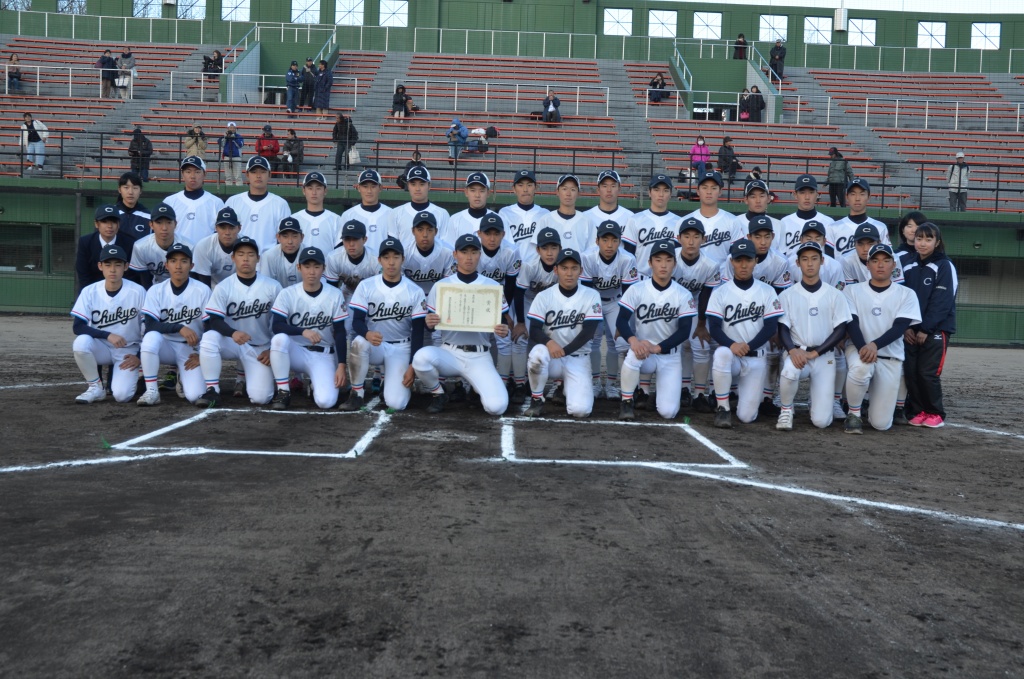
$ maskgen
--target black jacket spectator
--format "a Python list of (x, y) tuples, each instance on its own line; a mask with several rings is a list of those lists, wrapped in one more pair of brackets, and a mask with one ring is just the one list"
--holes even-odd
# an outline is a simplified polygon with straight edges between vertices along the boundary
[[(100, 250), (100, 237), (99, 232), (96, 231), (80, 238), (76, 255), (76, 277), (78, 286), (76, 290), (76, 296), (86, 286), (103, 280), (103, 276), (98, 267)], [(135, 241), (119, 232), (115, 237), (115, 243), (123, 248), (130, 262)], [(125, 277), (135, 281), (134, 276), (127, 273)]]
[(776, 45), (770, 50), (770, 67), (777, 75), (780, 82), (784, 75), (784, 63), (787, 51), (780, 41), (776, 41)]
[(755, 86), (751, 89), (750, 104), (750, 113), (749, 122), (762, 122), (762, 111), (764, 111), (766, 107), (766, 103), (763, 96), (757, 87)]
[(740, 60), (745, 60), (746, 58), (747, 43), (744, 34), (740, 33), (734, 43), (734, 48), (733, 59)]

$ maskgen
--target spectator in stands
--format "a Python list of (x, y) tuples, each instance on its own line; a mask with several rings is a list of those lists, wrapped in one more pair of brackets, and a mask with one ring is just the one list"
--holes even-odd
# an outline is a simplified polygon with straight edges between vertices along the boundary
[(947, 180), (949, 192), (949, 203), (950, 211), (959, 212), (966, 211), (967, 193), (970, 169), (965, 160), (964, 152), (957, 152), (956, 157), (956, 162), (947, 168)]
[(905, 265), (918, 254), (915, 248), (915, 238), (917, 227), (927, 221), (927, 217), (920, 211), (911, 211), (902, 217), (898, 223), (898, 229), (899, 245), (895, 250), (900, 262), (905, 270)]
[(649, 84), (648, 95), (650, 101), (656, 103), (662, 101), (667, 95), (664, 91), (666, 88), (666, 82), (662, 72), (658, 72), (650, 82)]
[(745, 60), (746, 58), (747, 42), (743, 33), (740, 33), (734, 43), (733, 59), (738, 60)]
[(220, 140), (222, 157), (226, 165), (224, 177), (225, 185), (242, 186), (242, 154), (241, 150), (244, 145), (244, 138), (238, 132), (235, 122), (228, 122), (225, 135)]
[(697, 177), (702, 175), (707, 171), (707, 166), (711, 160), (711, 152), (705, 141), (703, 136), (699, 135), (695, 143), (690, 150), (690, 167), (696, 170)]
[(317, 111), (318, 115), (318, 119), (325, 119), (329, 112), (331, 92), (333, 85), (333, 74), (327, 67), (328, 65), (326, 60), (320, 60), (315, 82), (314, 87), (314, 107)]
[(132, 52), (132, 47), (126, 46), (123, 52), (117, 60), (118, 71), (118, 75), (115, 82), (121, 99), (126, 101), (131, 98), (132, 81), (136, 74), (136, 60)]
[(118, 180), (118, 198), (115, 204), (118, 209), (120, 220), (119, 233), (137, 241), (151, 232), (149, 210), (139, 200), (143, 190), (143, 180), (136, 172), (124, 172)]
[(748, 122), (757, 123), (762, 122), (762, 112), (766, 107), (766, 103), (762, 94), (758, 86), (755, 85), (750, 88), (750, 114)]
[(560, 105), (560, 100), (553, 91), (549, 91), (543, 102), (543, 121), (547, 123), (560, 123), (562, 120), (559, 109)]
[(11, 54), (9, 58), (9, 63), (7, 66), (7, 74), (8, 88), (11, 93), (20, 91), (22, 75), (19, 58), (17, 54)]
[(421, 159), (422, 157), (419, 151), (417, 150), (412, 153), (411, 160), (406, 165), (404, 170), (401, 175), (397, 178), (396, 183), (400, 189), (405, 190), (407, 186), (407, 177), (410, 170), (415, 167), (425, 167), (424, 163)]
[(299, 109), (308, 109), (312, 113), (316, 78), (316, 68), (312, 57), (307, 57), (304, 65), (301, 71), (302, 81), (302, 86), (300, 94)]
[(300, 74), (297, 60), (293, 60), (290, 65), (285, 77), (287, 91), (286, 102), (286, 109), (293, 119), (298, 107), (301, 87), (303, 82), (302, 75)]
[(468, 135), (468, 129), (458, 118), (454, 118), (446, 133), (448, 141), (449, 153), (449, 164), (454, 163), (458, 158), (462, 150), (466, 146)]
[(270, 165), (271, 171), (271, 175), (275, 172), (280, 172), (280, 146), (279, 142), (272, 132), (272, 127), (268, 124), (263, 126), (263, 134), (258, 137), (256, 143), (255, 148), (257, 155), (266, 159)]
[(201, 158), (205, 158), (205, 152), (208, 147), (208, 142), (205, 133), (200, 125), (194, 124), (184, 137), (185, 156), (197, 156)]
[(153, 153), (153, 146), (151, 141), (144, 134), (140, 127), (136, 127), (133, 132), (133, 136), (128, 148), (128, 153), (131, 162), (132, 172), (139, 176), (143, 182), (149, 181), (149, 169), (151, 160)]
[(749, 88), (744, 88), (740, 96), (738, 103), (738, 120), (742, 122), (749, 122), (751, 115), (751, 109), (753, 100)]
[(335, 171), (341, 171), (343, 167), (347, 170), (350, 166), (349, 157), (349, 152), (355, 145), (358, 140), (358, 133), (350, 117), (338, 113), (337, 120), (332, 131), (332, 140), (337, 146), (334, 167)]
[(304, 160), (304, 142), (298, 138), (295, 129), (289, 129), (287, 133), (287, 137), (283, 145), (283, 152), (285, 156), (284, 172), (298, 175), (301, 165)]
[(850, 165), (836, 147), (831, 147), (829, 151), (830, 163), (826, 180), (829, 185), (830, 207), (846, 207), (845, 190), (846, 184), (854, 178), (854, 174)]
[(393, 96), (392, 103), (392, 115), (396, 118), (404, 118), (407, 114), (407, 104), (411, 101), (411, 97), (407, 94), (404, 85), (398, 85)]
[(112, 89), (117, 76), (117, 62), (112, 58), (110, 50), (105, 50), (100, 59), (96, 62), (95, 67), (101, 69), (101, 98), (105, 99), (111, 97)]
[(722, 145), (718, 151), (718, 161), (720, 173), (727, 178), (727, 181), (730, 186), (735, 180), (736, 172), (743, 168), (737, 157), (732, 145), (733, 139), (729, 136), (725, 136)]
[(219, 75), (223, 72), (224, 64), (224, 58), (220, 50), (214, 50), (212, 56), (203, 56), (203, 67), (202, 71), (207, 79), (215, 81), (219, 80)]
[(777, 39), (774, 46), (770, 52), (770, 67), (780, 83), (784, 77), (784, 64), (787, 51), (783, 45), (781, 39)]
[(26, 113), (22, 116), (24, 121), (21, 127), (21, 148), (28, 165), (25, 171), (42, 171), (45, 160), (45, 142), (49, 134), (46, 125), (40, 121), (34, 120), (30, 113)]

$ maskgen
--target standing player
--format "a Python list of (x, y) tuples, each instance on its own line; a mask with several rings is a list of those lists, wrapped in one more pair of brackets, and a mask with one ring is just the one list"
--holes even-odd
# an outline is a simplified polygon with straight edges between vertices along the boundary
[(892, 284), (892, 274), (895, 267), (895, 257), (890, 246), (885, 244), (875, 244), (869, 253), (867, 266), (871, 272), (871, 280), (867, 283), (847, 286), (843, 292), (849, 304), (852, 317), (847, 329), (850, 340), (846, 348), (848, 371), (846, 389), (849, 408), (844, 427), (846, 433), (861, 434), (863, 429), (861, 410), (865, 395), (869, 395), (871, 404), (868, 420), (875, 429), (884, 431), (891, 428), (904, 361), (904, 333), (913, 325), (921, 322), (919, 303), (915, 293), (905, 286)]
[[(84, 286), (71, 311), (74, 320), (73, 331), (76, 336), (73, 345), (74, 359), (88, 385), (88, 389), (76, 398), (76, 403), (87, 404), (104, 400), (106, 393), (99, 374), (99, 365), (111, 365), (113, 373), (111, 387), (115, 399), (121, 403), (129, 401), (136, 393), (139, 363), (138, 352), (143, 330), (140, 310), (145, 300), (146, 292), (140, 285), (123, 279), (128, 263), (128, 256), (123, 248), (117, 245), (106, 245), (100, 253), (98, 266), (104, 280)], [(117, 226), (116, 216), (113, 224), (115, 233)]]
[(680, 218), (668, 210), (668, 203), (672, 196), (673, 186), (671, 180), (667, 175), (660, 174), (650, 178), (649, 187), (650, 208), (636, 214), (627, 221), (623, 233), (623, 247), (636, 257), (638, 272), (641, 276), (650, 276), (649, 261), (650, 250), (657, 241), (674, 239), (677, 235)]
[(791, 431), (793, 422), (793, 404), (801, 378), (810, 377), (810, 416), (815, 427), (826, 428), (833, 422), (832, 396), (836, 373), (835, 348), (845, 336), (847, 323), (851, 320), (848, 304), (840, 291), (822, 282), (819, 276), (820, 267), (825, 257), (823, 246), (813, 240), (798, 244), (795, 252), (802, 276), (800, 283), (782, 292), (779, 297), (786, 315), (780, 320), (779, 333), (781, 344), (787, 351), (780, 374), (780, 391), (781, 409), (775, 429)]
[(292, 214), (291, 217), (298, 221), (304, 236), (302, 249), (313, 247), (320, 249), (323, 253), (328, 254), (336, 247), (339, 241), (340, 229), (343, 222), (338, 214), (326, 209), (324, 205), (327, 190), (326, 179), (321, 172), (309, 172), (303, 179), (303, 194), (306, 200), (306, 208)]
[(883, 244), (890, 244), (888, 229), (884, 223), (869, 217), (866, 212), (871, 190), (869, 182), (862, 178), (856, 178), (847, 184), (846, 191), (847, 204), (850, 210), (849, 215), (828, 225), (827, 241), (833, 247), (837, 260), (842, 255), (854, 249), (855, 245), (854, 235), (858, 226), (865, 224), (870, 224), (876, 228)]
[[(355, 187), (360, 195), (360, 203), (343, 212), (340, 219), (342, 225), (354, 220), (363, 224), (365, 228), (367, 237), (366, 246), (372, 252), (378, 252), (381, 241), (386, 237), (391, 208), (379, 202), (381, 187), (381, 178), (378, 172), (372, 169), (366, 169), (361, 172), (357, 179)], [(337, 248), (340, 244), (336, 242), (333, 247)]]
[(286, 410), (290, 405), (290, 390), (289, 374), (292, 369), (310, 376), (314, 402), (322, 409), (332, 408), (338, 403), (339, 389), (345, 385), (346, 339), (345, 321), (348, 315), (342, 293), (337, 288), (322, 285), (325, 262), (323, 252), (314, 247), (303, 248), (299, 256), (299, 269), (302, 281), (281, 291), (274, 300), (270, 362), (276, 386), (276, 392), (270, 407), (276, 410)]
[(453, 273), (455, 266), (455, 260), (452, 249), (443, 242), (438, 240), (438, 223), (433, 212), (424, 211), (417, 214), (412, 220), (412, 247), (407, 249), (408, 254), (404, 261), (404, 276), (420, 286), (426, 297), (437, 282)]
[[(679, 348), (691, 335), (691, 324), (698, 311), (692, 295), (672, 279), (676, 258), (674, 243), (670, 239), (653, 244), (649, 265), (652, 273), (651, 277), (629, 288), (619, 303), (622, 308), (617, 320), (618, 333), (630, 346), (622, 367), (622, 403), (620, 407), (620, 419), (634, 420), (633, 393), (639, 383), (641, 373), (648, 374), (657, 373), (659, 385), (677, 385), (682, 379), (682, 365), (678, 355)], [(659, 414), (666, 419), (674, 418), (680, 410), (680, 392), (673, 388), (660, 388), (657, 393), (656, 404)], [(635, 332), (629, 320), (635, 316)]]
[(192, 266), (192, 253), (187, 245), (176, 242), (168, 249), (166, 267), (169, 279), (148, 289), (142, 311), (145, 317), (147, 330), (141, 344), (141, 364), (146, 390), (136, 403), (140, 406), (152, 406), (160, 403), (158, 371), (161, 363), (178, 366), (178, 381), (182, 386), (184, 396), (192, 404), (206, 391), (200, 365), (198, 349), (203, 332), (202, 316), (211, 294), (210, 286), (189, 277)]
[(233, 209), (225, 207), (216, 215), (215, 233), (202, 239), (194, 248), (194, 266), (192, 272), (194, 278), (212, 287), (235, 273), (235, 266), (232, 257), (233, 247), (239, 236), (240, 226), (237, 216)]
[(474, 172), (467, 176), (464, 192), (468, 205), (467, 209), (461, 211), (451, 216), (449, 223), (450, 236), (454, 239), (465, 234), (479, 232), (481, 219), (489, 212), (487, 206), (490, 188), (490, 180), (484, 172)]
[[(873, 246), (881, 241), (878, 230), (873, 225), (865, 223), (858, 226), (853, 234), (854, 248), (842, 255), (841, 262), (845, 281), (847, 285), (869, 281), (871, 277), (867, 264), (868, 254)], [(901, 284), (905, 283), (902, 268), (898, 259), (892, 275), (892, 283)]]
[[(427, 412), (433, 414), (442, 412), (448, 399), (440, 380), (440, 376), (451, 377), (459, 376), (466, 380), (480, 397), (483, 408), (491, 415), (501, 415), (508, 408), (508, 394), (489, 355), (490, 333), (440, 330), (441, 346), (425, 346), (413, 355), (412, 365), (417, 377), (433, 396)], [(468, 234), (457, 239), (455, 254), (457, 268), (454, 274), (443, 279), (442, 283), (456, 285), (499, 285), (494, 281), (477, 274), (481, 245), (476, 235)], [(427, 296), (427, 314), (425, 324), (428, 331), (434, 331), (442, 319), (437, 313), (437, 289), (435, 285)], [(502, 294), (501, 312), (505, 321), (494, 327), (493, 334), (500, 337), (509, 334), (508, 306)]]
[(729, 397), (733, 377), (739, 376), (737, 415), (741, 422), (748, 423), (756, 419), (766, 375), (765, 356), (769, 339), (776, 334), (779, 319), (784, 313), (775, 291), (768, 285), (754, 278), (753, 274), (756, 263), (756, 248), (749, 239), (741, 239), (730, 246), (731, 277), (712, 292), (707, 310), (711, 335), (720, 346), (714, 352), (712, 369), (717, 405), (714, 426), (718, 428), (732, 428)]
[(387, 234), (400, 240), (408, 253), (412, 254), (415, 243), (413, 230), (424, 212), (431, 213), (437, 238), (450, 249), (452, 243), (449, 226), (450, 215), (448, 211), (430, 201), (430, 188), (431, 176), (426, 167), (415, 166), (409, 169), (407, 176), (407, 188), (410, 198), (408, 202), (393, 209), (389, 214)]
[(302, 246), (304, 236), (298, 220), (292, 217), (285, 217), (278, 225), (277, 238), (277, 244), (263, 252), (260, 259), (259, 271), (261, 275), (274, 279), (284, 288), (297, 284), (300, 280), (299, 267), (299, 252)]
[(599, 203), (583, 213), (588, 217), (590, 224), (590, 230), (595, 233), (601, 223), (611, 220), (620, 226), (620, 237), (621, 231), (633, 215), (631, 211), (619, 205), (619, 194), (621, 186), (621, 178), (615, 170), (604, 170), (597, 176), (597, 191), (599, 199)]
[(249, 186), (248, 192), (234, 195), (227, 200), (226, 206), (235, 210), (241, 225), (241, 235), (255, 240), (260, 248), (261, 253), (274, 246), (277, 228), (281, 221), (290, 216), (291, 211), (286, 201), (279, 196), (268, 192), (268, 184), (271, 174), (270, 163), (265, 157), (253, 156), (248, 160), (245, 173)]
[(151, 233), (137, 240), (133, 247), (129, 269), (137, 274), (140, 284), (148, 289), (153, 285), (167, 280), (169, 276), (165, 267), (167, 256), (173, 244), (181, 243), (191, 248), (193, 243), (175, 234), (176, 218), (173, 208), (165, 203), (159, 203), (152, 212), (150, 225)]
[(357, 220), (348, 220), (341, 228), (341, 242), (342, 246), (333, 251), (327, 258), (325, 277), (330, 284), (339, 287), (348, 303), (360, 282), (377, 275), (380, 270), (379, 264), (372, 257), (366, 247), (368, 240), (365, 225)]
[(594, 397), (590, 382), (590, 345), (602, 319), (601, 298), (595, 290), (578, 284), (582, 270), (580, 253), (570, 248), (561, 248), (556, 261), (558, 284), (539, 293), (533, 301), (528, 312), (530, 337), (534, 345), (529, 354), (528, 370), (532, 395), (531, 404), (525, 413), (529, 418), (543, 415), (545, 386), (549, 377), (564, 379), (564, 391), (568, 415), (578, 418), (588, 417), (593, 409)]
[(748, 208), (747, 212), (736, 216), (734, 220), (734, 227), (733, 232), (734, 240), (748, 237), (752, 230), (753, 222), (758, 219), (767, 220), (773, 230), (773, 247), (776, 251), (781, 250), (780, 243), (783, 239), (782, 232), (782, 225), (780, 221), (766, 214), (770, 199), (769, 189), (767, 183), (759, 179), (748, 182), (745, 187), (745, 201)]
[(352, 390), (348, 400), (338, 408), (343, 411), (357, 411), (365, 404), (364, 385), (370, 365), (384, 365), (383, 397), (389, 408), (404, 410), (408, 405), (415, 376), (411, 363), (412, 357), (422, 348), (427, 310), (425, 296), (420, 287), (403, 277), (404, 248), (397, 239), (389, 238), (382, 242), (378, 259), (381, 274), (361, 281), (349, 303), (352, 319), (353, 333), (349, 360), (352, 377)]
[(520, 258), (525, 261), (528, 256), (535, 253), (534, 245), (537, 241), (534, 237), (541, 219), (549, 211), (534, 203), (536, 188), (536, 181), (534, 172), (530, 170), (518, 170), (514, 176), (513, 188), (517, 200), (516, 204), (503, 207), (498, 213), (507, 227), (510, 244), (515, 245), (520, 249)]
[(692, 218), (700, 220), (704, 230), (704, 239), (701, 248), (704, 253), (720, 265), (727, 259), (729, 244), (743, 235), (746, 231), (734, 232), (735, 215), (720, 209), (719, 204), (723, 182), (721, 175), (716, 171), (709, 171), (698, 177), (697, 191), (701, 208), (683, 217), (684, 221)]
[(246, 376), (245, 388), (251, 402), (256, 405), (266, 405), (274, 397), (274, 378), (270, 367), (270, 346), (272, 335), (272, 305), (282, 288), (277, 281), (258, 274), (259, 246), (255, 240), (244, 236), (235, 241), (232, 257), (237, 271), (216, 287), (206, 308), (207, 328), (200, 343), (200, 363), (207, 390), (195, 403), (200, 407), (216, 407), (220, 405), (220, 378), (223, 358), (239, 360), (244, 367)]
[[(481, 219), (478, 233), (482, 248), (478, 269), (478, 273), (497, 282), (503, 286), (506, 300), (514, 299), (517, 291), (517, 279), (522, 265), (518, 248), (504, 240), (504, 224), (497, 214), (490, 212)], [(497, 358), (497, 369), (510, 393), (510, 399), (516, 398), (516, 385), (512, 377), (512, 334), (496, 338)], [(525, 385), (518, 397), (525, 400)]]
[(802, 174), (795, 179), (793, 195), (796, 201), (797, 209), (795, 213), (788, 215), (781, 220), (780, 242), (777, 247), (785, 257), (795, 260), (795, 252), (802, 236), (804, 226), (812, 220), (824, 225), (833, 223), (832, 218), (817, 211), (816, 207), (819, 195), (817, 181), (811, 174)]
[[(536, 295), (557, 283), (555, 264), (560, 248), (560, 238), (558, 232), (548, 227), (537, 231), (537, 244), (530, 256), (523, 259), (519, 275), (516, 282), (517, 288), (513, 304), (515, 323), (512, 334), (513, 342), (513, 369), (516, 385), (513, 403), (519, 405), (525, 402), (525, 393), (528, 338), (528, 332), (525, 320)], [(518, 394), (522, 394), (523, 401), (518, 401)]]
[[(560, 234), (561, 243), (563, 248), (586, 248), (594, 241), (595, 233), (586, 214), (576, 210), (576, 204), (580, 189), (579, 180), (575, 175), (566, 174), (559, 177), (556, 190), (559, 202), (559, 207), (543, 216), (538, 223), (538, 231), (545, 228), (551, 228)], [(535, 243), (537, 233), (533, 236)]]
[(206, 167), (205, 161), (197, 156), (188, 156), (181, 161), (180, 172), (184, 186), (183, 190), (165, 198), (163, 202), (171, 206), (180, 223), (175, 227), (178, 236), (192, 243), (197, 243), (205, 237), (213, 233), (213, 227), (217, 214), (224, 206), (223, 201), (218, 197), (204, 190)]

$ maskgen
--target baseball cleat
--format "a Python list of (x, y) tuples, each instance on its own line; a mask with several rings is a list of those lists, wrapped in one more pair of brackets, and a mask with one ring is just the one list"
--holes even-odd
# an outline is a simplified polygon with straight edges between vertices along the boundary
[(270, 403), (270, 408), (274, 410), (286, 410), (290, 405), (291, 392), (286, 390), (278, 389)]
[(465, 402), (467, 395), (464, 386), (461, 382), (455, 382), (451, 387), (448, 396), (448, 400), (453, 403), (458, 403)]
[(929, 414), (923, 422), (923, 426), (930, 428), (940, 428), (944, 426), (944, 421), (942, 417), (937, 414)]
[(693, 397), (691, 392), (689, 388), (683, 388), (681, 392), (680, 399), (680, 408), (688, 408), (692, 407), (693, 403)]
[(510, 399), (512, 404), (516, 405), (520, 405), (524, 404), (529, 396), (529, 392), (525, 384), (517, 383), (514, 388)]
[(619, 400), (621, 396), (620, 390), (618, 386), (614, 384), (610, 384), (606, 386), (605, 392), (607, 400)]
[(635, 416), (633, 399), (621, 400), (619, 419), (622, 420), (634, 420)]
[(781, 409), (773, 404), (771, 397), (765, 397), (759, 406), (758, 411), (761, 416), (768, 418), (776, 417), (781, 413)]
[(101, 385), (91, 385), (86, 391), (81, 394), (75, 399), (76, 403), (83, 404), (88, 404), (104, 400), (106, 397), (106, 391)]
[(708, 398), (705, 394), (699, 394), (693, 402), (693, 410), (699, 413), (710, 413), (714, 412), (714, 408)]
[(210, 386), (205, 393), (196, 400), (195, 405), (198, 407), (204, 407), (215, 408), (220, 405), (220, 393), (215, 389)]
[(833, 416), (835, 420), (842, 420), (846, 418), (846, 413), (843, 408), (840, 400), (833, 400)]
[(381, 390), (381, 381), (380, 377), (375, 375), (371, 382), (371, 386), (370, 389), (372, 394), (375, 395), (379, 394)]
[(863, 432), (862, 418), (852, 414), (847, 414), (844, 424), (844, 432), (848, 434), (862, 434)]
[(233, 397), (238, 398), (243, 398), (247, 395), (246, 392), (246, 384), (244, 379), (238, 379), (236, 378), (233, 391)]
[(909, 425), (909, 422), (905, 415), (905, 411), (903, 407), (896, 407), (894, 411), (893, 420), (893, 425)]
[(594, 381), (592, 386), (594, 399), (597, 400), (606, 398), (606, 392), (602, 384), (598, 381)]
[(137, 401), (137, 405), (141, 407), (155, 406), (161, 402), (161, 399), (158, 390), (146, 390)]
[(448, 396), (442, 392), (442, 393), (433, 395), (431, 401), (426, 410), (427, 413), (434, 414), (441, 413), (444, 409), (445, 405), (448, 401)]
[(792, 430), (793, 426), (793, 410), (783, 410), (780, 414), (776, 425), (776, 429), (786, 431)]
[(537, 398), (535, 397), (531, 399), (531, 404), (524, 414), (528, 417), (539, 417), (543, 414), (543, 410), (545, 402), (543, 398)]
[(730, 392), (729, 397), (730, 406), (735, 408), (738, 403), (738, 392)]
[(480, 395), (474, 390), (467, 385), (468, 392), (466, 399), (469, 406), (475, 408), (482, 408), (482, 401)]
[(558, 384), (554, 390), (550, 398), (553, 404), (558, 405), (565, 405), (564, 384)]
[(160, 384), (159, 389), (168, 391), (174, 388), (178, 382), (178, 376), (176, 370), (168, 370)]
[(634, 395), (633, 399), (637, 410), (645, 410), (647, 406), (650, 396), (645, 392), (643, 388), (639, 387), (634, 391)]
[(715, 414), (714, 423), (714, 428), (731, 429), (733, 425), (732, 424), (731, 411), (727, 410), (723, 407), (719, 406)]
[(352, 391), (348, 399), (339, 405), (338, 410), (345, 412), (352, 412), (360, 410), (364, 406), (364, 401), (363, 397), (353, 391)]
[(912, 426), (919, 427), (924, 425), (924, 423), (928, 416), (925, 412), (921, 412), (909, 420), (909, 425)]

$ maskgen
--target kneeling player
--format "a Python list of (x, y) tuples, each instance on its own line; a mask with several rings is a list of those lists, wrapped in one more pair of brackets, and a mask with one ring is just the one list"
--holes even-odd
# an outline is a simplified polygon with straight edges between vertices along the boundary
[(382, 273), (359, 283), (349, 303), (352, 319), (353, 334), (349, 359), (349, 366), (352, 376), (352, 392), (348, 400), (338, 408), (343, 411), (358, 411), (364, 404), (364, 383), (370, 365), (384, 365), (383, 397), (388, 407), (398, 410), (404, 410), (409, 402), (415, 375), (410, 363), (413, 355), (422, 347), (427, 309), (424, 295), (421, 288), (403, 276), (404, 248), (398, 239), (388, 238), (381, 242), (378, 259)]
[(765, 357), (768, 341), (777, 331), (779, 317), (784, 313), (775, 291), (767, 284), (755, 279), (752, 274), (757, 263), (755, 244), (748, 239), (741, 239), (730, 245), (730, 279), (714, 289), (709, 300), (707, 311), (711, 336), (719, 345), (713, 356), (712, 371), (717, 403), (714, 427), (721, 428), (732, 428), (729, 398), (730, 387), (734, 376), (739, 376), (737, 415), (741, 422), (748, 423), (756, 419), (767, 367)]
[(87, 390), (76, 398), (77, 403), (86, 404), (104, 400), (106, 393), (101, 382), (98, 365), (113, 365), (112, 392), (117, 402), (127, 402), (135, 395), (139, 364), (138, 352), (142, 333), (142, 319), (140, 310), (144, 303), (146, 292), (142, 286), (123, 278), (128, 266), (128, 255), (119, 245), (107, 245), (100, 250), (98, 266), (104, 280), (83, 287), (70, 314), (74, 319), (73, 331), (76, 336), (73, 345), (74, 358), (88, 384)]
[(271, 407), (276, 410), (284, 410), (290, 406), (290, 391), (289, 374), (292, 369), (309, 375), (314, 399), (320, 409), (332, 408), (337, 404), (340, 388), (346, 384), (345, 362), (346, 342), (345, 322), (348, 316), (343, 293), (333, 286), (324, 286), (321, 280), (325, 267), (325, 256), (318, 247), (306, 247), (298, 253), (300, 282), (281, 291), (274, 302), (270, 362), (277, 388)]
[(206, 284), (190, 278), (193, 263), (192, 252), (186, 244), (176, 243), (168, 248), (165, 268), (170, 279), (155, 285), (148, 291), (142, 311), (146, 318), (147, 331), (141, 344), (141, 363), (147, 391), (136, 401), (139, 406), (153, 406), (160, 402), (158, 375), (160, 363), (178, 366), (178, 380), (188, 401), (194, 403), (206, 391), (197, 350), (203, 333), (202, 316), (212, 292)]
[(812, 422), (816, 427), (823, 428), (830, 426), (833, 420), (832, 397), (836, 371), (835, 347), (845, 337), (847, 324), (851, 319), (848, 305), (842, 295), (835, 287), (824, 284), (818, 275), (825, 255), (821, 244), (812, 241), (798, 244), (795, 254), (802, 276), (801, 282), (781, 293), (779, 297), (786, 315), (780, 321), (779, 334), (781, 343), (788, 353), (784, 359), (780, 375), (781, 410), (776, 428), (780, 430), (792, 430), (793, 404), (801, 378), (810, 377), (810, 413)]
[[(675, 248), (672, 241), (664, 240), (654, 244), (650, 251), (649, 265), (651, 277), (629, 288), (620, 302), (621, 309), (616, 321), (617, 331), (631, 345), (622, 367), (622, 401), (619, 419), (634, 420), (633, 393), (639, 383), (641, 373), (646, 374), (657, 373), (659, 385), (677, 385), (682, 379), (682, 365), (678, 353), (681, 346), (690, 337), (692, 320), (698, 312), (692, 294), (672, 279), (675, 263)], [(663, 418), (671, 419), (679, 413), (681, 392), (673, 388), (664, 388), (657, 391), (656, 403), (658, 412)], [(629, 321), (635, 315), (636, 332), (632, 330)]]

